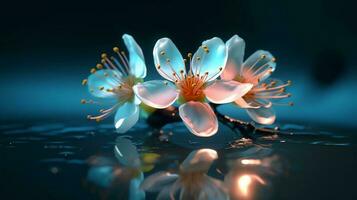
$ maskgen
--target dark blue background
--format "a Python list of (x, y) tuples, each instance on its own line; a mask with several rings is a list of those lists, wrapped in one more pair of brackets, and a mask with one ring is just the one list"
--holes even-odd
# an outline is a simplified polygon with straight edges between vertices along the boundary
[(89, 70), (99, 61), (101, 52), (110, 51), (113, 46), (122, 45), (121, 34), (128, 33), (133, 35), (142, 48), (146, 59), (148, 70), (148, 79), (159, 77), (153, 66), (152, 49), (157, 39), (164, 37), (170, 37), (184, 54), (195, 51), (202, 41), (216, 35), (227, 41), (234, 33), (239, 35), (246, 40), (246, 57), (258, 49), (268, 50), (276, 56), (278, 65), (273, 77), (294, 82), (291, 90), (295, 106), (277, 108), (278, 121), (291, 121), (307, 123), (319, 123), (339, 126), (356, 127), (355, 113), (357, 115), (356, 66), (356, 36), (357, 32), (355, 6), (347, 1), (302, 0), (298, 1), (266, 1), (251, 0), (247, 1), (150, 1), (106, 2), (78, 1), (67, 2), (61, 1), (36, 3), (32, 2), (3, 3), (1, 12), (0, 51), (1, 76), (0, 83), (1, 105), (1, 120), (18, 120), (24, 122), (35, 119), (49, 119), (57, 121), (85, 119), (87, 114), (95, 112), (98, 107), (79, 104), (80, 99), (89, 97), (86, 89), (81, 85), (81, 81), (89, 75)]

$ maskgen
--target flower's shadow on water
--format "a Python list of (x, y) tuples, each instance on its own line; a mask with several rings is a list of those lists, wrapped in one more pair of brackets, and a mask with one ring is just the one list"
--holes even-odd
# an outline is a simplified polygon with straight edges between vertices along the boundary
[[(168, 198), (170, 196), (183, 199), (201, 198), (222, 199), (229, 197), (233, 199), (286, 199), (336, 197), (350, 197), (346, 191), (352, 191), (355, 161), (354, 157), (356, 153), (355, 146), (356, 136), (349, 134), (338, 134), (316, 130), (303, 126), (289, 124), (281, 125), (279, 135), (256, 137), (255, 141), (248, 139), (241, 139), (239, 133), (234, 132), (220, 124), (220, 130), (216, 136), (209, 138), (201, 138), (191, 135), (182, 123), (175, 123), (164, 127), (160, 130), (154, 130), (141, 122), (125, 135), (118, 135), (111, 125), (69, 125), (56, 123), (30, 126), (12, 124), (0, 126), (0, 152), (2, 161), (0, 165), (0, 185), (4, 199), (18, 199), (22, 198), (39, 199), (144, 199)], [(339, 185), (343, 181), (351, 184)], [(326, 191), (330, 186), (335, 189)]]

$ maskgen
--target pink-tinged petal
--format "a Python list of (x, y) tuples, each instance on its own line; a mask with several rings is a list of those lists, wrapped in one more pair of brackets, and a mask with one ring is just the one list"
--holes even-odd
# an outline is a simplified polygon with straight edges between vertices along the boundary
[(179, 114), (185, 125), (194, 135), (201, 137), (209, 137), (213, 135), (217, 132), (218, 128), (218, 122), (215, 114), (211, 107), (206, 103), (199, 102), (193, 101), (191, 101), (184, 104), (179, 107)]
[(260, 105), (254, 104), (252, 102), (248, 102), (242, 98), (240, 97), (241, 98), (237, 98), (235, 101), (235, 102), (239, 107), (244, 108), (255, 108), (255, 109), (260, 107)]
[(114, 122), (117, 132), (121, 133), (125, 133), (127, 131), (132, 127), (135, 125), (139, 118), (139, 110), (138, 105), (134, 105), (136, 104), (129, 102), (127, 102), (120, 107), (119, 107), (116, 113), (114, 120)]
[(251, 90), (253, 86), (253, 84), (247, 83), (242, 83), (235, 81), (216, 80), (216, 81), (211, 84), (205, 88), (204, 92), (208, 100), (213, 103), (220, 104), (229, 103), (235, 101), (236, 99), (241, 97)]
[(276, 116), (274, 110), (271, 108), (259, 107), (261, 108), (255, 109), (247, 109), (247, 112), (250, 117), (256, 122), (262, 124), (269, 125), (274, 123), (275, 122)]
[(226, 44), (228, 51), (228, 57), (225, 69), (224, 70), (221, 75), (222, 80), (230, 80), (234, 79), (237, 75), (239, 75), (242, 65), (244, 57), (245, 45), (245, 41), (237, 35), (234, 35), (233, 37), (226, 42)]
[[(178, 178), (173, 184), (169, 185), (168, 185), (161, 190), (157, 197), (157, 200), (161, 200), (176, 199), (174, 198), (178, 192), (182, 187), (181, 182)], [(180, 199), (182, 199), (181, 197)]]
[(180, 167), (180, 169), (184, 172), (202, 172), (204, 173), (208, 171), (210, 167), (214, 160), (218, 158), (217, 152), (215, 150), (211, 149), (200, 149), (198, 150), (192, 151), (182, 163)]
[(143, 103), (149, 106), (160, 109), (166, 108), (174, 103), (178, 97), (179, 93), (177, 91), (175, 86), (171, 83), (166, 81), (158, 80), (151, 80), (153, 81), (149, 81), (135, 85), (133, 88), (135, 94), (140, 98)]
[(207, 176), (202, 184), (202, 186), (201, 191), (197, 191), (199, 192), (199, 195), (198, 200), (228, 200), (229, 198), (229, 196), (224, 185), (222, 181)]
[(177, 180), (179, 176), (177, 174), (173, 174), (168, 172), (159, 172), (154, 174), (153, 174), (146, 178), (140, 187), (141, 189), (150, 192), (158, 192), (164, 188), (164, 187), (172, 184)]
[[(185, 72), (185, 65), (184, 60), (181, 54), (173, 42), (168, 38), (162, 38), (157, 41), (154, 47), (153, 53), (154, 61), (157, 70), (162, 77), (171, 81), (175, 81), (177, 78), (172, 74), (175, 73), (179, 75), (181, 70)], [(157, 67), (160, 66), (159, 68)]]

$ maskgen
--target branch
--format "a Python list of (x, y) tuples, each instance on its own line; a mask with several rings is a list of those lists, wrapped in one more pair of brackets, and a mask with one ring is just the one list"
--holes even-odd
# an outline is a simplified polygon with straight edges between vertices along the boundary
[[(260, 128), (251, 123), (235, 119), (228, 116), (224, 115), (217, 110), (218, 104), (210, 104), (213, 110), (216, 114), (218, 120), (222, 123), (228, 127), (233, 131), (245, 138), (254, 139), (256, 135), (265, 136), (269, 136), (277, 134), (278, 130), (276, 129)], [(165, 109), (158, 109), (155, 111), (148, 117), (147, 122), (149, 125), (155, 128), (161, 128), (167, 124), (176, 122), (180, 122), (181, 120), (178, 113), (178, 108), (174, 107), (175, 106), (171, 106)]]

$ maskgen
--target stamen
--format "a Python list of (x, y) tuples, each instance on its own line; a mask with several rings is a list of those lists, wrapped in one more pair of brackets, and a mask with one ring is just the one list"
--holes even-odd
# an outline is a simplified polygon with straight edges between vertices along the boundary
[(87, 79), (83, 79), (82, 81), (82, 85), (86, 85), (88, 81)]
[(220, 73), (223, 69), (224, 68), (220, 67), (218, 72), (217, 72), (211, 76), (211, 77), (207, 79), (207, 82), (211, 81), (211, 79)]
[(114, 47), (113, 50), (115, 52), (116, 52), (121, 61), (124, 65), (125, 69), (128, 75), (130, 72), (129, 66), (128, 62), (126, 62), (122, 55), (121, 56), (120, 51), (118, 47)]
[[(258, 62), (265, 58), (267, 56), (264, 54), (262, 54), (253, 64), (247, 71), (251, 71), (255, 66)], [(243, 69), (242, 67), (241, 69)]]
[(103, 69), (103, 65), (98, 63), (98, 64), (96, 65), (97, 69), (101, 70), (99, 69)]

